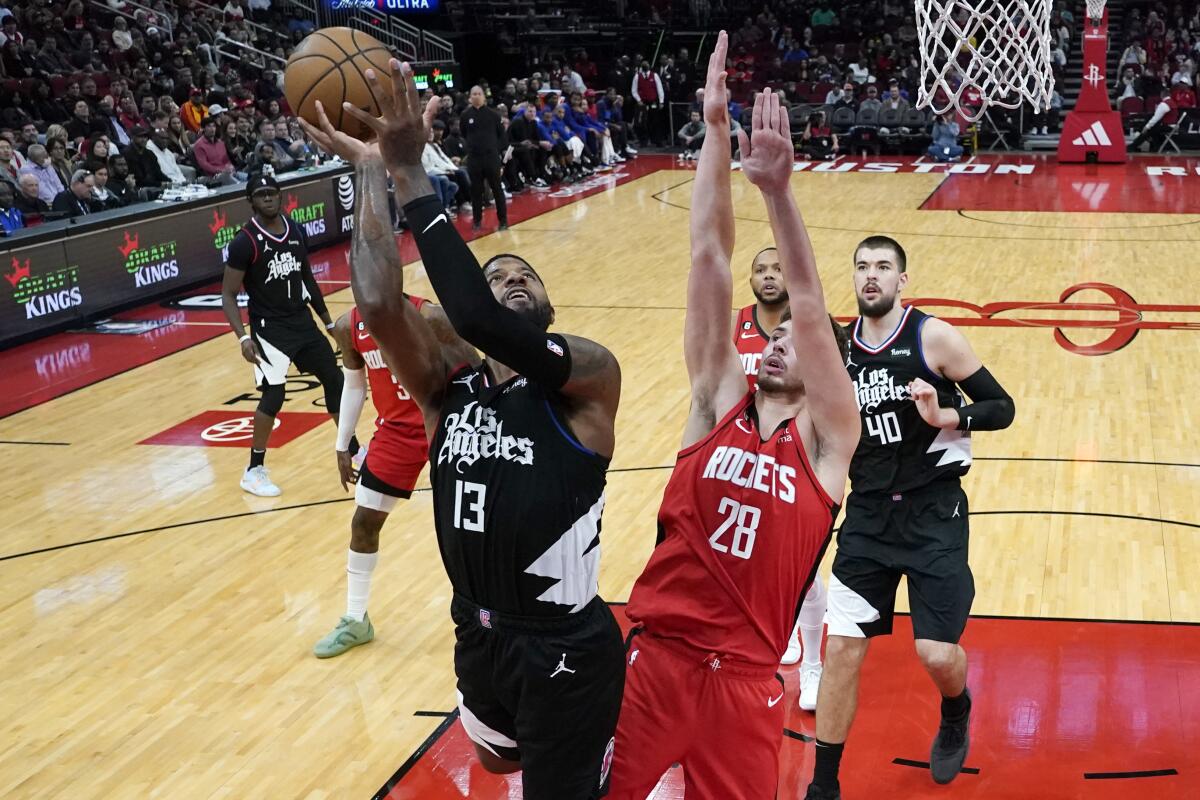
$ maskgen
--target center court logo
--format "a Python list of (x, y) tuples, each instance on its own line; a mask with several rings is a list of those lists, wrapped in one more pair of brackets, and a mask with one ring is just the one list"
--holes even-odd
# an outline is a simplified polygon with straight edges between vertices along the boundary
[(116, 247), (124, 260), (124, 269), (135, 278), (135, 287), (141, 287), (169, 280), (180, 275), (176, 256), (177, 242), (173, 240), (143, 247), (140, 242), (140, 233), (136, 231), (131, 234), (127, 230), (123, 232), (124, 241)]
[(38, 274), (33, 273), (30, 259), (20, 260), (14, 256), (11, 261), (11, 270), (5, 274), (5, 278), (12, 290), (12, 301), (25, 306), (26, 319), (33, 319), (65, 311), (83, 305), (83, 298), (78, 277), (78, 267), (70, 266)]

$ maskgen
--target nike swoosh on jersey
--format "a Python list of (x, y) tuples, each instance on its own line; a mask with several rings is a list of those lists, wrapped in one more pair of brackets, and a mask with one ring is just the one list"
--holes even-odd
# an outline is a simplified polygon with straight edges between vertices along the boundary
[(748, 334), (743, 332), (740, 337), (741, 339), (754, 338), (760, 338), (758, 332), (752, 332)]
[(423, 229), (423, 233), (427, 232), (435, 225), (439, 222), (448, 222), (448, 219), (443, 212), (436, 217)]
[(366, 339), (370, 337), (370, 333), (360, 333), (356, 335), (359, 340)]
[(785, 694), (781, 692), (779, 696), (773, 699), (768, 699), (768, 707), (772, 708), (781, 700), (784, 695)]

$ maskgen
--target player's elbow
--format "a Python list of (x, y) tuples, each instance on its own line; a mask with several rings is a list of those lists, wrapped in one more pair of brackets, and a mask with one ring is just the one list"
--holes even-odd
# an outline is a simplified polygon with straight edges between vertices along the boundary
[(1007, 429), (1015, 419), (1015, 403), (1011, 396), (1007, 395), (997, 403), (997, 430)]

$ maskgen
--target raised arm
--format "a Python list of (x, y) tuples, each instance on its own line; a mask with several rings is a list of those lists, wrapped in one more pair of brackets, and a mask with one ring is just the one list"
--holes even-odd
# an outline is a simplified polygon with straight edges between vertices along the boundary
[(319, 104), (321, 129), (300, 120), (311, 138), (326, 151), (335, 153), (356, 167), (357, 195), (350, 259), (352, 288), (359, 311), (395, 375), (425, 414), (427, 429), (436, 422), (453, 355), (446, 352), (433, 329), (404, 294), (402, 264), (392, 228), (386, 185), (387, 173), (378, 149), (373, 145), (366, 145), (334, 129)]
[[(692, 197), (690, 221), (691, 263), (689, 272), (684, 337), (684, 351), (691, 389), (691, 406), (684, 434), (683, 447), (702, 439), (746, 392), (745, 378), (730, 333), (729, 321), (733, 295), (733, 284), (730, 266), (735, 237), (730, 181), (731, 146), (729, 137), (724, 135), (705, 136), (701, 150)], [(709, 62), (704, 98), (704, 117), (707, 127), (716, 130), (729, 130), (728, 100), (724, 67), (728, 35), (722, 30)]]
[[(607, 421), (595, 447), (586, 440), (582, 443), (602, 453), (607, 441), (611, 449), (612, 429), (620, 388), (620, 371), (616, 360), (608, 350), (590, 340), (546, 332), (522, 315), (499, 302), (473, 253), (450, 223), (420, 166), (420, 153), (436, 110), (432, 100), (422, 113), (410, 67), (393, 59), (391, 65), (391, 86), (385, 89), (372, 69), (367, 72), (367, 80), (383, 113), (378, 119), (348, 104), (343, 108), (371, 127), (379, 138), (381, 152), (394, 182), (396, 203), (403, 205), (431, 282), (455, 331), (467, 342), (518, 373), (583, 404)], [(536, 275), (519, 280), (538, 280)], [(584, 441), (584, 431), (576, 431)]]
[(788, 290), (792, 346), (801, 356), (797, 362), (805, 389), (807, 406), (818, 438), (818, 460), (826, 462), (828, 473), (842, 476), (829, 482), (835, 485), (843, 484), (848, 463), (860, 439), (861, 425), (853, 387), (831, 327), (811, 241), (790, 188), (793, 155), (787, 111), (780, 107), (778, 96), (767, 89), (755, 99), (752, 134), (739, 133), (743, 170), (763, 195)]

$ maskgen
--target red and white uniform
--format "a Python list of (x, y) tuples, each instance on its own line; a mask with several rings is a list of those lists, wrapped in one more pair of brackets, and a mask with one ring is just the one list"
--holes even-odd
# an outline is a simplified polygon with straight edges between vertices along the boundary
[[(391, 497), (409, 497), (429, 455), (422, 411), (386, 365), (382, 353), (355, 307), (351, 309), (350, 316), (354, 348), (365, 360), (371, 398), (378, 415), (375, 432), (368, 447), (366, 460), (361, 470), (356, 497), (360, 505), (375, 508), (376, 504), (360, 502), (375, 492)], [(410, 296), (409, 300), (419, 310), (427, 301), (422, 298)]]
[(790, 638), (799, 607), (829, 542), (837, 506), (820, 485), (807, 459), (794, 418), (762, 440), (750, 391), (744, 398), (702, 441), (680, 452), (659, 513), (660, 540), (633, 590), (625, 613), (641, 631), (630, 643), (624, 699), (617, 732), (610, 798), (644, 798), (672, 762), (684, 764), (688, 796), (727, 800), (773, 798), (777, 787), (783, 687), (775, 672)]
[(750, 388), (754, 389), (757, 385), (757, 376), (766, 346), (769, 341), (769, 334), (764, 331), (757, 320), (757, 304), (752, 304), (739, 311), (734, 330), (734, 343)]

